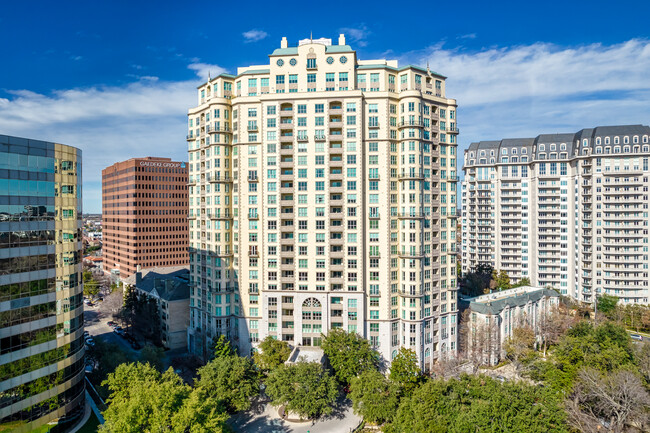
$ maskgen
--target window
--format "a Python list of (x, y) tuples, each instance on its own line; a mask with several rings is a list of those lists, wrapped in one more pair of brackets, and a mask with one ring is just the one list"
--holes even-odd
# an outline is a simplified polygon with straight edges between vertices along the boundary
[(316, 58), (310, 58), (308, 59), (307, 60), (307, 68), (310, 69), (315, 69), (316, 67)]
[(284, 84), (285, 82), (285, 76), (283, 75), (277, 75), (276, 78), (276, 84)]

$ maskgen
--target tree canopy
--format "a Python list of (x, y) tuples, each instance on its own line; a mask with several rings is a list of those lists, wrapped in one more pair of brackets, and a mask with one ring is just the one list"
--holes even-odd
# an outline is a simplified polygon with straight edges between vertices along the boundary
[(338, 388), (336, 379), (332, 376), (317, 363), (298, 362), (294, 364), (281, 365), (272, 370), (266, 380), (266, 392), (271, 398), (274, 405), (284, 405), (287, 411), (298, 413), (301, 417), (312, 419), (331, 412), (338, 395)]
[(391, 363), (389, 379), (400, 387), (405, 394), (410, 394), (412, 391), (422, 379), (422, 373), (418, 363), (417, 355), (413, 350), (401, 347)]
[(228, 431), (225, 422), (229, 415), (219, 410), (219, 405), (200, 388), (193, 389), (184, 383), (171, 369), (161, 374), (149, 364), (129, 363), (118, 366), (114, 373), (110, 373), (104, 384), (108, 387), (110, 394), (108, 409), (104, 412), (105, 424), (101, 427), (101, 431), (116, 433), (166, 432), (177, 433), (203, 433)]
[(464, 376), (459, 379), (443, 380), (429, 380), (415, 390), (412, 396), (403, 399), (391, 424), (383, 429), (387, 433), (443, 433), (459, 433), (485, 431), (494, 432), (518, 432), (537, 433), (554, 432), (561, 433), (569, 431), (566, 426), (564, 412), (560, 409), (557, 397), (547, 390), (519, 383), (501, 383), (484, 376)]
[(260, 385), (259, 376), (250, 359), (233, 355), (216, 357), (198, 370), (198, 379), (195, 383), (195, 387), (202, 388), (207, 396), (219, 402), (220, 406), (231, 412), (246, 410), (251, 407), (251, 398), (259, 393)]
[(260, 342), (259, 347), (259, 351), (256, 351), (253, 356), (256, 365), (261, 369), (267, 371), (275, 368), (284, 363), (288, 358), (291, 353), (291, 349), (287, 342), (277, 340), (268, 335), (265, 339)]
[(392, 419), (398, 407), (401, 391), (398, 385), (393, 383), (384, 376), (381, 372), (371, 369), (362, 372), (359, 376), (352, 379), (349, 397), (353, 403), (353, 408), (355, 412), (363, 417), (366, 421), (377, 424), (381, 424)]
[(365, 339), (358, 334), (353, 332), (349, 333), (340, 328), (335, 329), (331, 329), (324, 338), (322, 344), (322, 348), (327, 356), (338, 380), (343, 383), (349, 384), (353, 378), (357, 376), (365, 370), (376, 369), (379, 361), (379, 355), (370, 345), (369, 341)]
[(231, 345), (230, 342), (225, 335), (222, 334), (212, 339), (212, 347), (214, 348), (212, 358), (228, 357), (232, 356), (236, 354)]

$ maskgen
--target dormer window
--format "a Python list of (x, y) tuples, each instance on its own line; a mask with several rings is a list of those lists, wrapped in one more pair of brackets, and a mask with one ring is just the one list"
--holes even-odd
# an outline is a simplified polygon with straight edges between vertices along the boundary
[(601, 144), (601, 137), (597, 137), (596, 140), (596, 144), (599, 145)]
[(526, 148), (522, 148), (521, 150), (521, 154), (525, 154), (527, 153), (527, 149)]
[(560, 146), (560, 150), (566, 150), (566, 143), (562, 143)]
[(615, 137), (614, 138), (614, 144), (619, 144), (620, 140), (619, 142), (619, 137), (617, 136)]

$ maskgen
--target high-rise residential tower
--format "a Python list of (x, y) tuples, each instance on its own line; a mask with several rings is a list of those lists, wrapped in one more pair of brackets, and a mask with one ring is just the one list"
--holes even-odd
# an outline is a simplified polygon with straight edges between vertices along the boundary
[(584, 129), (576, 133), (541, 135), (535, 138), (483, 141), (471, 144), (464, 156), (464, 180), (462, 186), (462, 269), (465, 274), (483, 262), (505, 271), (516, 281), (526, 276), (534, 286), (551, 287), (582, 302), (594, 302), (594, 295), (607, 294), (619, 297), (623, 303), (648, 303), (649, 293), (648, 265), (648, 187), (650, 148), (650, 127), (641, 125), (609, 126)]
[(148, 157), (131, 159), (116, 163), (102, 171), (103, 243), (104, 271), (126, 278), (133, 274), (139, 265), (143, 268), (178, 266), (188, 265), (188, 231), (187, 222), (188, 196), (187, 183), (188, 177), (186, 163), (173, 161), (169, 158)]
[(81, 151), (72, 147), (54, 143), (0, 135), (0, 431), (31, 432), (48, 423), (71, 421), (84, 413), (84, 371), (82, 251)]
[(328, 39), (304, 40), (291, 48), (285, 39), (264, 64), (239, 68), (236, 75), (221, 74), (198, 87), (198, 106), (189, 110), (190, 260), (192, 287), (189, 347), (196, 353), (204, 356), (212, 339), (220, 333), (229, 336), (244, 354), (248, 352), (267, 335), (296, 345), (313, 346), (321, 344), (321, 335), (334, 327), (356, 332), (369, 339), (388, 362), (401, 346), (414, 349), (423, 368), (429, 368), (436, 359), (456, 352), (457, 314), (455, 258), (456, 220), (456, 101), (445, 96), (445, 77), (426, 68), (399, 65), (395, 60), (360, 60), (341, 34), (337, 46)]

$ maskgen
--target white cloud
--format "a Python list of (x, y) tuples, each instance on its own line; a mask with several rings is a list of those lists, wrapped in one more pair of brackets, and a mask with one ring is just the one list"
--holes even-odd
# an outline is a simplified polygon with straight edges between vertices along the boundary
[(345, 34), (347, 42), (351, 42), (360, 47), (364, 47), (368, 45), (367, 39), (371, 32), (364, 23), (356, 27), (347, 27), (339, 29), (339, 32)]
[(245, 39), (245, 42), (256, 42), (265, 39), (268, 35), (268, 33), (262, 30), (257, 29), (253, 29), (242, 33), (242, 35)]
[[(101, 86), (56, 91), (48, 95), (22, 90), (10, 91), (10, 99), (0, 98), (0, 130), (2, 134), (59, 142), (81, 148), (83, 153), (84, 209), (88, 212), (101, 212), (101, 170), (114, 163), (134, 157), (151, 156), (170, 157), (177, 160), (187, 160), (187, 144), (185, 140), (187, 128), (187, 110), (196, 104), (196, 80), (170, 82), (160, 81), (153, 77), (143, 77), (140, 81), (123, 86)], [(214, 65), (192, 64), (189, 68), (201, 73), (208, 68), (216, 74), (224, 69)]]
[(472, 141), (517, 137), (530, 137), (549, 132), (572, 132), (584, 128), (601, 125), (650, 123), (650, 40), (635, 39), (615, 45), (594, 44), (575, 47), (561, 47), (546, 43), (500, 48), (489, 48), (481, 51), (468, 53), (460, 49), (446, 49), (440, 45), (404, 56), (409, 63), (425, 64), (429, 62), (431, 69), (447, 76), (447, 96), (456, 99), (459, 105), (460, 144), (463, 149)]
[(226, 72), (226, 70), (216, 65), (201, 63), (196, 60), (188, 66), (188, 68), (195, 71), (198, 78), (202, 80), (207, 80), (209, 76), (213, 78), (222, 73)]

